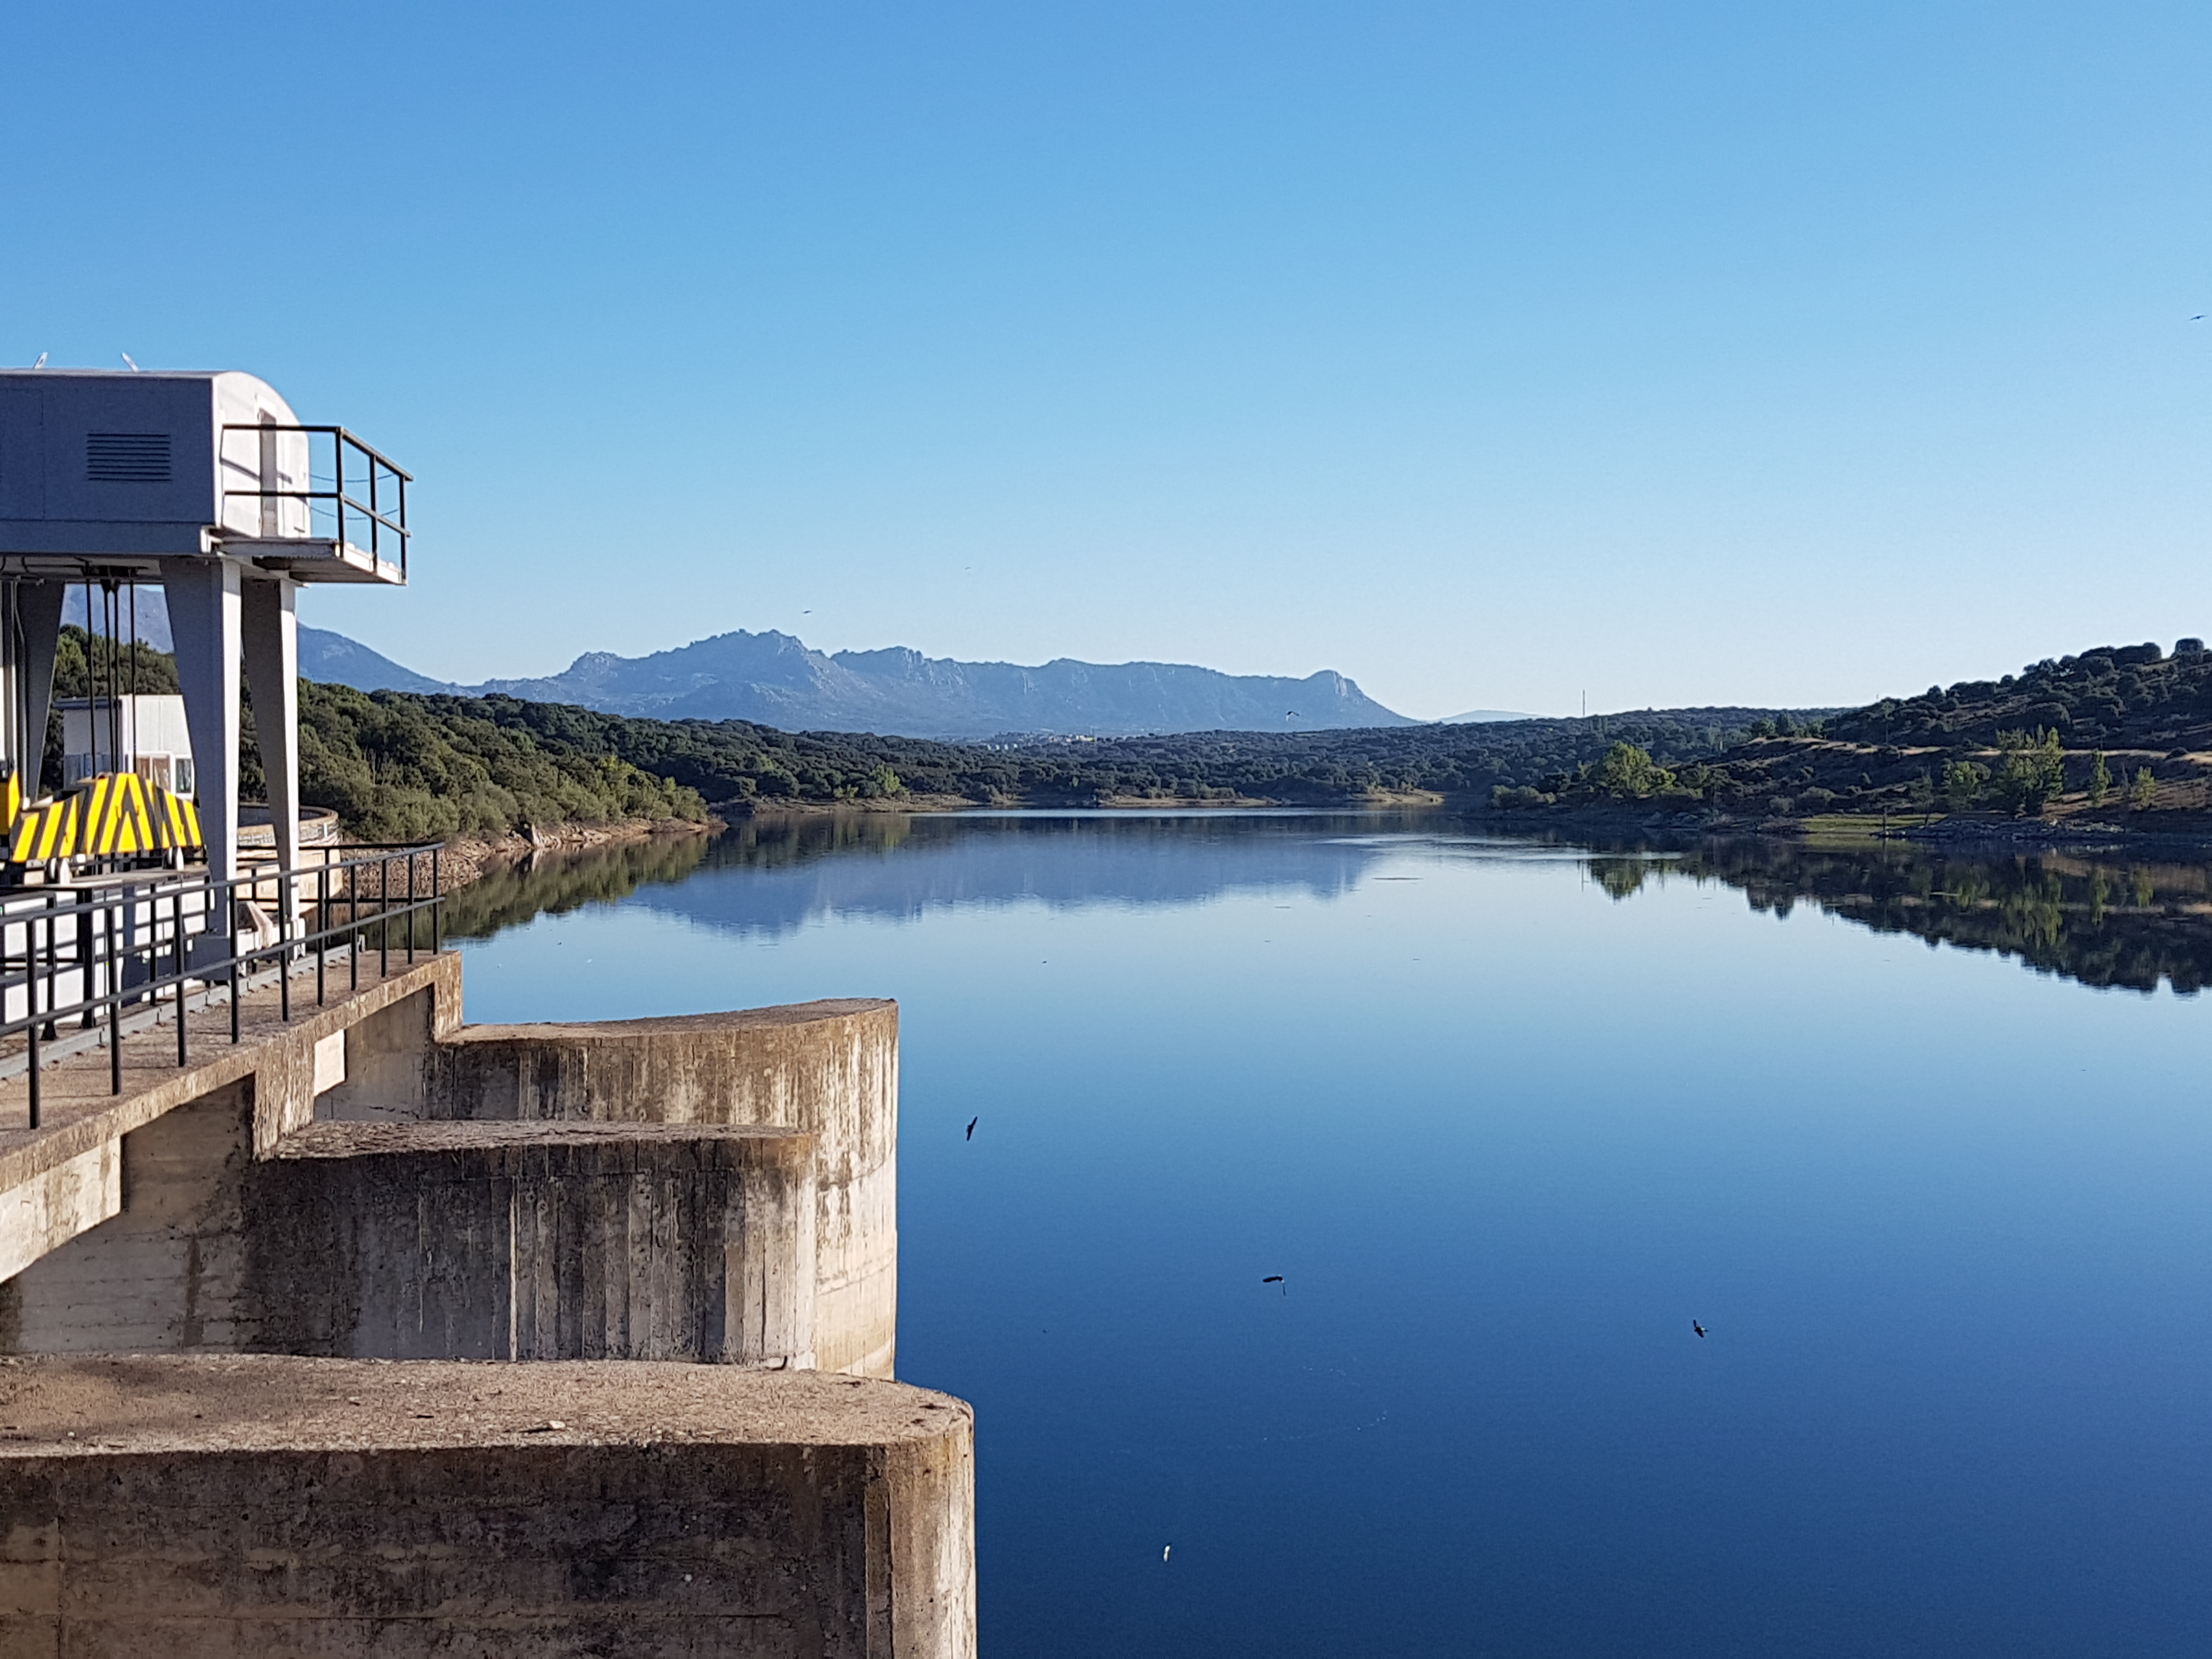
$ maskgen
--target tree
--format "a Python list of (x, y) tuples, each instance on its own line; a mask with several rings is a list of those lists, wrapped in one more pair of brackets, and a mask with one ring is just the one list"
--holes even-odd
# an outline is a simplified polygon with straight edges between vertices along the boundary
[(1944, 795), (1952, 810), (1961, 812), (1969, 810), (1978, 803), (1990, 776), (1990, 768), (1976, 762), (1959, 761), (1947, 763), (1943, 774)]
[(2018, 813), (2039, 813), (2050, 799), (2063, 792), (2064, 782), (2063, 755), (2056, 729), (2000, 732), (1997, 743), (2003, 757), (1991, 791), (1999, 803)]
[(1673, 772), (1656, 764), (1646, 749), (1625, 742), (1614, 742), (1594, 769), (1590, 780), (1597, 788), (1612, 796), (1641, 798), (1672, 790), (1677, 782)]
[(2156, 796), (2156, 780), (2149, 767), (2137, 769), (2130, 793), (2130, 805), (2137, 811), (2148, 809), (2154, 804)]
[(2087, 804), (2094, 808), (2102, 807), (2109, 798), (2112, 786), (2112, 777), (2104, 750), (2094, 750), (2087, 787)]

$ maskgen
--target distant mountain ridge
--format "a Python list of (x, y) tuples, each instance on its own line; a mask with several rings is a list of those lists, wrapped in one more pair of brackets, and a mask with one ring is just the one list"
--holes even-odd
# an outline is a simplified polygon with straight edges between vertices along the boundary
[(343, 684), (364, 691), (391, 690), (427, 694), (456, 692), (459, 687), (411, 672), (346, 635), (302, 625), (298, 629), (299, 671), (302, 678), (320, 683)]
[(558, 676), (489, 681), (468, 692), (576, 704), (606, 713), (662, 719), (742, 719), (783, 729), (881, 732), (947, 740), (975, 740), (1011, 732), (1112, 735), (1212, 730), (1320, 730), (1417, 724), (1368, 697), (1347, 678), (1327, 670), (1303, 678), (1231, 675), (1194, 665), (1141, 662), (1103, 665), (1061, 658), (1037, 666), (935, 659), (904, 647), (826, 654), (786, 634), (739, 630), (634, 659), (604, 652), (585, 653)]
[[(337, 631), (299, 628), (299, 671), (307, 679), (369, 690), (499, 696), (581, 706), (603, 713), (664, 719), (743, 719), (789, 731), (872, 732), (965, 742), (1010, 734), (1109, 737), (1214, 730), (1288, 732), (1420, 725), (1374, 701), (1348, 678), (1328, 670), (1303, 678), (1232, 675), (1194, 665), (1142, 662), (1104, 665), (1062, 658), (1037, 666), (933, 659), (905, 647), (825, 654), (781, 632), (731, 632), (640, 658), (587, 652), (557, 676), (492, 680), (471, 687), (422, 676)], [(138, 636), (161, 650), (172, 648), (162, 590), (149, 583), (137, 592)], [(68, 620), (84, 622), (81, 597)]]

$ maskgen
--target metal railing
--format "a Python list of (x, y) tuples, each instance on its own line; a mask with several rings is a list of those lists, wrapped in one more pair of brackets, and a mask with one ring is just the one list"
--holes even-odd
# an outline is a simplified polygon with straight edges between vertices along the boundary
[[(310, 537), (327, 532), (338, 544), (362, 546), (381, 562), (394, 545), (403, 580), (406, 575), (409, 532), (406, 523), (406, 494), (412, 477), (345, 428), (336, 426), (227, 423), (222, 431), (273, 436), (288, 434), (330, 439), (329, 468), (318, 473), (316, 457), (310, 453), (307, 488), (269, 489), (264, 471), (262, 489), (224, 489), (224, 497), (303, 503), (307, 510)], [(349, 487), (367, 489), (365, 502), (349, 491), (348, 453), (354, 459)], [(354, 539), (352, 530), (365, 533), (366, 542)]]
[[(316, 1006), (325, 1004), (336, 966), (343, 965), (349, 990), (359, 988), (362, 956), (374, 951), (381, 977), (397, 953), (411, 965), (419, 949), (433, 956), (443, 948), (441, 848), (434, 846), (358, 845), (333, 848), (328, 861), (287, 869), (249, 869), (231, 878), (161, 871), (100, 879), (97, 890), (72, 897), (27, 887), (0, 896), (0, 1065), (20, 1062), (28, 1080), (28, 1127), (40, 1127), (41, 1064), (104, 1042), (108, 1052), (110, 1093), (122, 1093), (122, 1042), (155, 1029), (167, 1012), (179, 1067), (190, 1064), (188, 1021), (195, 987), (203, 1009), (228, 996), (230, 1042), (241, 1041), (241, 1000), (246, 990), (264, 988), (272, 964), (282, 1020), (292, 1019), (295, 978), (313, 957)], [(427, 938), (418, 938), (418, 916), (427, 916)]]

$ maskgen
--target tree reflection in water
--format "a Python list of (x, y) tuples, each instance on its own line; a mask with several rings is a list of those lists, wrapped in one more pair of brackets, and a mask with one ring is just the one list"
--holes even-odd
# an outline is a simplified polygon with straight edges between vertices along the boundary
[(1627, 898), (1654, 880), (1716, 881), (1741, 890), (1753, 909), (1784, 917), (1801, 901), (1878, 932), (1909, 933), (1929, 942), (2013, 955), (2034, 969), (2092, 985), (2154, 992), (2163, 981), (2179, 994), (2193, 994), (2212, 979), (2212, 866), (2058, 852), (1978, 853), (1894, 842), (1836, 848), (1771, 839), (1698, 843), (1675, 853), (1644, 848), (1601, 852), (1589, 859), (1589, 874), (1617, 900)]

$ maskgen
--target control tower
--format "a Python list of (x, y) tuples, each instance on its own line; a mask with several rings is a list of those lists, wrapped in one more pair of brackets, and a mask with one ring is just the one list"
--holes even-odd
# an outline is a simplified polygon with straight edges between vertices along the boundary
[(341, 427), (306, 425), (268, 383), (240, 372), (0, 371), (0, 765), (16, 806), (39, 797), (64, 600), (72, 583), (103, 595), (157, 582), (166, 594), (195, 766), (199, 835), (213, 879), (238, 873), (240, 670), (250, 685), (280, 870), (299, 865), (296, 594), (305, 582), (404, 584), (407, 578), (407, 474)]

